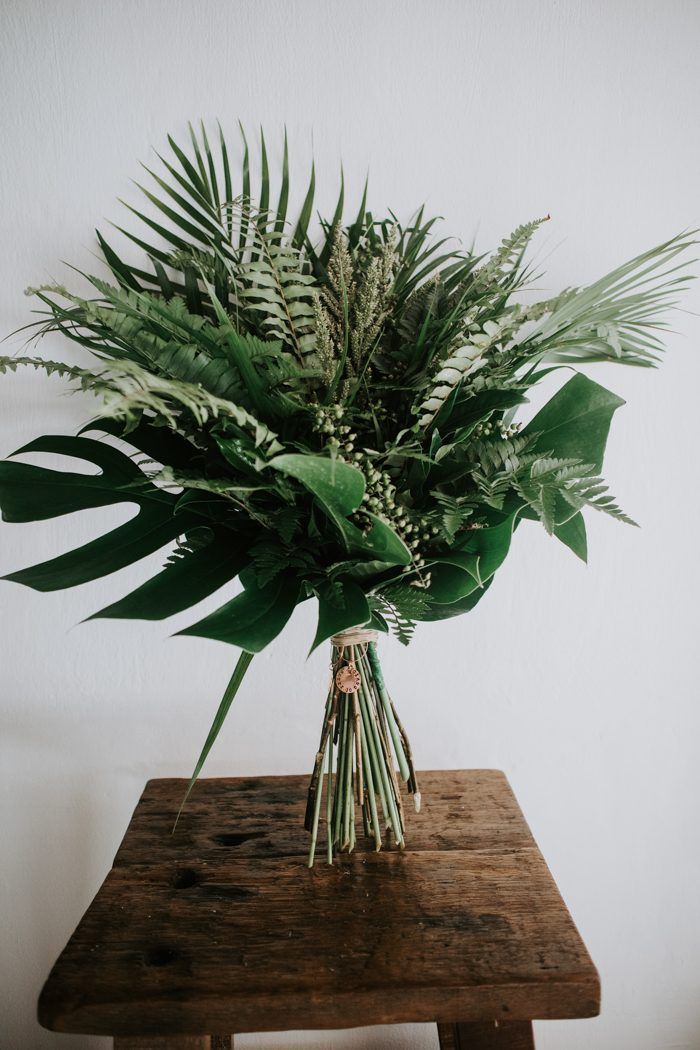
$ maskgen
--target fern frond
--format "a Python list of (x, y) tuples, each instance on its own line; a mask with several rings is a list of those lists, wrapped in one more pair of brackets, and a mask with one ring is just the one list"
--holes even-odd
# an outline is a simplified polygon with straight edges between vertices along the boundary
[[(538, 515), (547, 532), (551, 534), (556, 524), (561, 524), (575, 513), (587, 507), (606, 513), (627, 524), (636, 525), (634, 521), (622, 511), (608, 491), (608, 486), (601, 477), (594, 474), (595, 467), (573, 458), (540, 457), (526, 470), (521, 470), (513, 479), (513, 487)], [(560, 513), (560, 499), (574, 510), (569, 515)]]
[(91, 371), (63, 363), (30, 356), (0, 356), (0, 374), (6, 374), (10, 372), (16, 372), (19, 367), (31, 367), (35, 370), (44, 372), (49, 376), (56, 375), (60, 378), (74, 379), (80, 382), (84, 390), (89, 388), (94, 376)]
[(240, 283), (236, 290), (236, 296), (243, 306), (259, 314), (265, 330), (271, 337), (280, 339), (284, 345), (291, 347), (300, 362), (315, 348), (315, 313), (312, 289), (316, 279), (306, 268), (302, 252), (292, 245), (279, 243), (279, 235), (256, 228), (256, 243), (261, 249), (254, 259), (240, 264), (237, 275)]
[(370, 602), (371, 607), (382, 614), (389, 624), (393, 632), (402, 644), (408, 645), (415, 630), (416, 622), (427, 610), (431, 604), (431, 598), (419, 587), (398, 581), (371, 595)]
[(543, 223), (549, 221), (550, 215), (545, 216), (521, 225), (508, 237), (504, 239), (499, 247), (482, 267), (474, 273), (474, 286), (479, 289), (486, 287), (495, 282), (499, 282), (517, 272), (529, 244), (533, 236)]

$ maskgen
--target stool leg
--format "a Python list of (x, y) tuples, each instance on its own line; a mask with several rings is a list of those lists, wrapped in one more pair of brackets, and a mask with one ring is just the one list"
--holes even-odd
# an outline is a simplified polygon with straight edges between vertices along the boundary
[(534, 1050), (535, 1046), (531, 1021), (495, 1021), (493, 1022), (473, 1022), (450, 1024), (437, 1023), (440, 1050)]
[(114, 1037), (114, 1050), (233, 1050), (233, 1036), (173, 1036), (129, 1037)]

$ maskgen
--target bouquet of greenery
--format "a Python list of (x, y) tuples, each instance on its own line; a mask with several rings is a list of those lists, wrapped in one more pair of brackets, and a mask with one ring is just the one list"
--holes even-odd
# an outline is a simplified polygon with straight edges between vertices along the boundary
[[(234, 180), (223, 135), (212, 149), (203, 126), (184, 148), (172, 140), (145, 194), (145, 210), (127, 205), (145, 232), (121, 231), (141, 252), (140, 262), (127, 262), (97, 233), (110, 279), (83, 274), (84, 294), (53, 285), (29, 290), (41, 305), (34, 335), (60, 331), (88, 353), (82, 368), (33, 356), (0, 358), (2, 371), (26, 364), (68, 380), (101, 399), (99, 414), (76, 436), (42, 436), (18, 451), (74, 457), (98, 468), (98, 473), (69, 473), (8, 460), (0, 465), (0, 503), (7, 522), (35, 521), (100, 506), (130, 502), (138, 509), (127, 523), (71, 552), (7, 577), (45, 592), (93, 581), (174, 543), (161, 572), (94, 616), (159, 619), (180, 613), (239, 576), (242, 589), (232, 600), (180, 633), (225, 641), (242, 650), (189, 785), (190, 792), (252, 658), (280, 633), (298, 602), (317, 599), (319, 621), (312, 647), (333, 638), (333, 672), (306, 813), (313, 861), (326, 770), (327, 851), (353, 848), (356, 811), (378, 849), (387, 826), (400, 846), (405, 839), (400, 779), (420, 801), (408, 740), (384, 684), (376, 648), (376, 631), (392, 630), (407, 644), (417, 621), (434, 621), (468, 612), (485, 595), (521, 521), (534, 519), (581, 558), (587, 557), (583, 511), (590, 508), (629, 522), (599, 477), (607, 435), (620, 398), (575, 370), (577, 365), (605, 361), (648, 367), (659, 358), (664, 315), (689, 278), (679, 257), (694, 241), (679, 235), (622, 265), (593, 284), (538, 302), (526, 293), (535, 276), (524, 252), (543, 218), (520, 227), (488, 258), (450, 246), (421, 208), (406, 225), (393, 215), (376, 219), (366, 206), (366, 188), (353, 222), (345, 222), (343, 181), (332, 217), (313, 222), (314, 170), (297, 220), (290, 223), (287, 141), (273, 203), (266, 140), (260, 136), (258, 191), (251, 186), (251, 154), (243, 134), (242, 169)], [(532, 386), (561, 366), (575, 373), (525, 427), (516, 420)]]

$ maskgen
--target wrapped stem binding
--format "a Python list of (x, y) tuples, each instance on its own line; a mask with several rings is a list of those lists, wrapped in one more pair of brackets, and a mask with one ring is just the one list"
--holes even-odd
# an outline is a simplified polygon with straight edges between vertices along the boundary
[(401, 849), (405, 843), (405, 821), (401, 781), (419, 811), (421, 800), (409, 741), (386, 688), (376, 645), (377, 631), (354, 628), (331, 637), (331, 676), (321, 736), (309, 787), (304, 827), (311, 833), (308, 865), (313, 867), (322, 809), (325, 815), (327, 861), (331, 864), (336, 853), (354, 850), (360, 819), (365, 837), (373, 839), (376, 852), (381, 850), (383, 842), (392, 838)]

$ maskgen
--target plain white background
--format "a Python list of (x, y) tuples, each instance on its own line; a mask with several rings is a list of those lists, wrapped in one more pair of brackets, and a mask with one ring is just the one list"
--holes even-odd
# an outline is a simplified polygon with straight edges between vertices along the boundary
[[(3, 0), (0, 40), (1, 200), (0, 302), (2, 335), (29, 320), (24, 286), (67, 274), (60, 260), (94, 268), (93, 226), (126, 219), (116, 197), (134, 197), (129, 182), (171, 131), (182, 137), (187, 119), (220, 120), (235, 142), (237, 121), (265, 124), (278, 160), (281, 129), (287, 123), (299, 184), (315, 149), (321, 204), (331, 204), (341, 158), (355, 195), (369, 166), (373, 210), (391, 206), (404, 218), (422, 200), (445, 217), (445, 230), (487, 249), (522, 221), (552, 212), (536, 248), (547, 269), (546, 290), (587, 282), (632, 254), (700, 220), (700, 144), (698, 123), (700, 8), (693, 2), (578, 1), (367, 2), (58, 0)], [(587, 568), (533, 525), (518, 531), (513, 553), (474, 615), (421, 628), (409, 651), (385, 644), (386, 671), (423, 767), (498, 766), (506, 771), (603, 977), (603, 1010), (600, 1019), (538, 1024), (540, 1048), (655, 1050), (700, 1047), (700, 848), (697, 674), (698, 528), (698, 294), (695, 290), (674, 318), (667, 359), (659, 372), (601, 368), (595, 375), (629, 401), (615, 419), (605, 470), (614, 491), (641, 530), (589, 517), (590, 563)], [(169, 625), (80, 620), (133, 587), (161, 562), (157, 557), (104, 581), (52, 596), (0, 583), (3, 741), (2, 768), (2, 1050), (98, 1050), (107, 1040), (44, 1033), (34, 1021), (35, 999), (51, 964), (104, 876), (146, 777), (189, 773), (237, 654), (213, 641), (168, 638), (188, 617)], [(306, 771), (316, 745), (326, 654), (303, 661), (313, 629), (313, 609), (301, 609), (279, 642), (255, 662), (207, 767), (210, 775)], [(61, 383), (32, 373), (1, 380), (0, 455), (43, 432), (74, 432), (93, 410), (87, 399), (66, 396)], [(41, 524), (1, 527), (0, 570), (7, 572), (88, 540), (129, 514), (109, 509)], [(419, 1026), (328, 1035), (241, 1038), (240, 1046), (436, 1047), (433, 1029)]]

